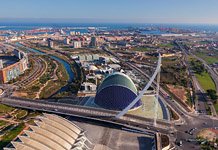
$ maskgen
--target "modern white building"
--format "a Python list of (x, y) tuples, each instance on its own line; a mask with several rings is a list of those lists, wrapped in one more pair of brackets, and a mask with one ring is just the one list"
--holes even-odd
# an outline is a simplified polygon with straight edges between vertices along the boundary
[(87, 92), (91, 92), (94, 91), (92, 92), (96, 91), (97, 86), (95, 84), (88, 82), (84, 82), (83, 84), (82, 82), (81, 89), (83, 91)]
[(14, 146), (12, 147), (8, 147), (3, 149), (6, 150), (58, 150), (76, 150), (89, 149), (92, 144), (86, 137), (83, 130), (79, 127), (68, 120), (59, 116), (51, 114), (43, 114), (43, 116), (38, 116), (36, 121), (35, 119), (35, 125), (31, 125), (28, 127), (30, 128), (23, 131), (23, 134), (20, 135), (13, 141), (10, 143)]
[(81, 41), (73, 41), (72, 43), (74, 48), (81, 48), (82, 46)]

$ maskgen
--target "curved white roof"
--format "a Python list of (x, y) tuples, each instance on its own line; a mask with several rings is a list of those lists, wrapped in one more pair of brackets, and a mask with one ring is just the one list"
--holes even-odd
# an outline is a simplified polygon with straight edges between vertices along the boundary
[(24, 130), (25, 134), (29, 136), (29, 138), (30, 138), (43, 144), (49, 147), (54, 150), (66, 150), (61, 146), (63, 145), (59, 145), (56, 141), (54, 141), (48, 138), (43, 136), (43, 135), (29, 131), (25, 130), (25, 132)]
[(89, 70), (96, 71), (94, 70), (98, 70), (98, 68), (96, 66), (92, 65), (90, 65), (89, 68)]
[(12, 141), (12, 145), (14, 146), (15, 150), (71, 150), (75, 145), (77, 143), (81, 140), (83, 140), (81, 145), (80, 146), (76, 148), (80, 148), (82, 149), (86, 146), (84, 140), (86, 137), (85, 138), (83, 134), (80, 134), (84, 131), (68, 120), (64, 118), (54, 115), (49, 114), (45, 114), (42, 116), (38, 117), (38, 121), (34, 121), (36, 125), (35, 126), (31, 125), (30, 125), (28, 130), (24, 130), (24, 134), (23, 135), (17, 137), (21, 140), (19, 141)]
[(24, 144), (20, 142), (12, 142), (12, 144), (16, 149), (29, 150), (38, 150), (36, 149), (35, 149), (30, 146)]
[[(38, 150), (43, 150), (41, 149), (46, 150), (52, 150), (52, 149), (45, 145), (33, 139), (26, 136), (19, 136), (19, 139), (24, 143), (27, 145), (31, 145), (33, 147)], [(18, 150), (20, 150), (19, 148)]]
[(30, 127), (34, 132), (44, 136), (45, 137), (56, 142), (60, 145), (61, 145), (66, 149), (70, 149), (72, 147), (70, 143), (61, 137), (47, 130), (40, 128), (36, 126), (30, 126)]
[(57, 133), (59, 136), (63, 138), (70, 143), (74, 143), (75, 141), (76, 140), (64, 132), (54, 127), (39, 121), (35, 121), (35, 122), (39, 127), (49, 131), (51, 132), (56, 131), (56, 135)]
[(80, 128), (68, 120), (64, 118), (54, 115), (48, 114), (44, 114), (46, 117), (57, 122), (61, 122), (64, 126), (77, 133), (78, 134), (80, 134), (82, 131)]
[(78, 138), (78, 134), (77, 134), (73, 131), (67, 128), (61, 123), (54, 121), (44, 117), (40, 117), (40, 120), (45, 123), (54, 127), (55, 127), (60, 130), (64, 132), (73, 138), (76, 139)]

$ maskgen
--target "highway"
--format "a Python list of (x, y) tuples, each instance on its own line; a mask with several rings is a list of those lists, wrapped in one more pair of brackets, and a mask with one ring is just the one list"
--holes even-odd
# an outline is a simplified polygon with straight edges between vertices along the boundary
[[(216, 73), (217, 72), (213, 72), (215, 71), (207, 64), (207, 62), (202, 59), (191, 53), (191, 55), (195, 57), (197, 59), (203, 63), (210, 75), (214, 82), (216, 87), (216, 91), (218, 95), (218, 77)], [(217, 116), (216, 110), (215, 109), (211, 100), (209, 100), (208, 103), (213, 115), (216, 116)], [(202, 90), (204, 91), (203, 88)], [(204, 93), (206, 93), (205, 91)]]
[(198, 60), (202, 62), (207, 70), (210, 74), (216, 86), (216, 90), (218, 94), (218, 76), (214, 70), (208, 65), (206, 61), (199, 57), (198, 57), (192, 53), (189, 53)]
[(8, 105), (14, 107), (22, 108), (26, 109), (35, 110), (46, 112), (52, 112), (58, 114), (63, 114), (71, 116), (75, 116), (86, 117), (93, 119), (96, 119), (104, 121), (109, 121), (114, 123), (118, 123), (135, 127), (139, 128), (144, 129), (148, 128), (156, 132), (158, 130), (163, 133), (169, 134), (171, 128), (171, 124), (167, 121), (163, 120), (157, 120), (157, 124), (159, 124), (155, 127), (153, 127), (153, 123), (154, 121), (155, 120), (142, 117), (132, 115), (128, 114), (125, 115), (119, 119), (116, 119), (115, 116), (118, 112), (109, 110), (86, 107), (75, 105), (66, 104), (53, 102), (50, 102), (42, 100), (34, 100), (18, 98), (12, 97), (14, 98), (2, 98), (0, 101), (3, 104)]
[(206, 106), (205, 105), (207, 101), (206, 96), (205, 98), (205, 94), (196, 78), (189, 64), (188, 59), (187, 57), (189, 56), (188, 52), (183, 48), (183, 46), (176, 41), (175, 42), (175, 43), (180, 49), (184, 54), (184, 61), (183, 61), (188, 70), (189, 77), (193, 80), (191, 80), (193, 87), (193, 89), (195, 93), (194, 93), (196, 97), (194, 101), (193, 99), (193, 104), (195, 104), (195, 110), (197, 113), (206, 114), (207, 114)]
[(197, 127), (196, 132), (204, 128), (212, 128), (218, 125), (218, 118), (211, 117), (206, 115), (191, 115), (187, 113), (182, 114), (182, 118), (184, 119), (184, 123), (180, 124), (175, 123), (174, 127), (174, 122), (170, 123), (168, 121), (158, 120), (157, 123), (157, 127), (153, 127), (153, 119), (148, 119), (131, 115), (126, 115), (120, 119), (116, 119), (115, 116), (117, 113), (117, 111), (113, 111), (101, 109), (85, 107), (81, 106), (66, 104), (61, 103), (49, 102), (42, 100), (35, 100), (16, 98), (1, 98), (0, 103), (8, 105), (14, 107), (27, 109), (59, 114), (79, 117), (106, 122), (122, 125), (127, 127), (139, 129), (139, 130), (153, 133), (158, 131), (158, 132), (167, 134), (172, 136), (173, 140), (182, 140), (186, 145), (182, 148), (187, 148), (189, 149), (196, 145), (193, 143), (187, 142), (186, 139), (190, 139), (195, 137), (196, 133), (192, 135), (185, 133), (186, 131)]
[(205, 103), (207, 103), (206, 98), (203, 91), (198, 82), (195, 76), (192, 76), (193, 84), (195, 91), (196, 98), (195, 101), (195, 108), (196, 112), (203, 114), (207, 114)]

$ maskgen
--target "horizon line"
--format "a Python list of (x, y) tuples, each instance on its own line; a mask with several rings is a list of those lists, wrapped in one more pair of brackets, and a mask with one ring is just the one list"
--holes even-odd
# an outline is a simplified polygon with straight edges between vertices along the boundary
[(218, 25), (218, 23), (202, 22), (186, 22), (166, 21), (161, 22), (157, 21), (132, 21), (122, 18), (124, 19), (110, 19), (92, 18), (15, 18), (11, 17), (3, 18), (0, 17), (0, 23), (38, 23), (82, 23), (87, 24), (91, 23), (98, 24), (96, 23), (107, 24), (172, 24), (195, 25)]

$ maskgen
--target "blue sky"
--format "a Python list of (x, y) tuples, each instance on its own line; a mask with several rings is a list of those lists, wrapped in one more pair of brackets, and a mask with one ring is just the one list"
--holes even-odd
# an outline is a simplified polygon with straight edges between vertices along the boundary
[(218, 24), (218, 0), (0, 0), (0, 21), (3, 18), (56, 18), (56, 20), (75, 20), (79, 22), (90, 22), (88, 21), (97, 22), (115, 22), (148, 23), (205, 23)]

